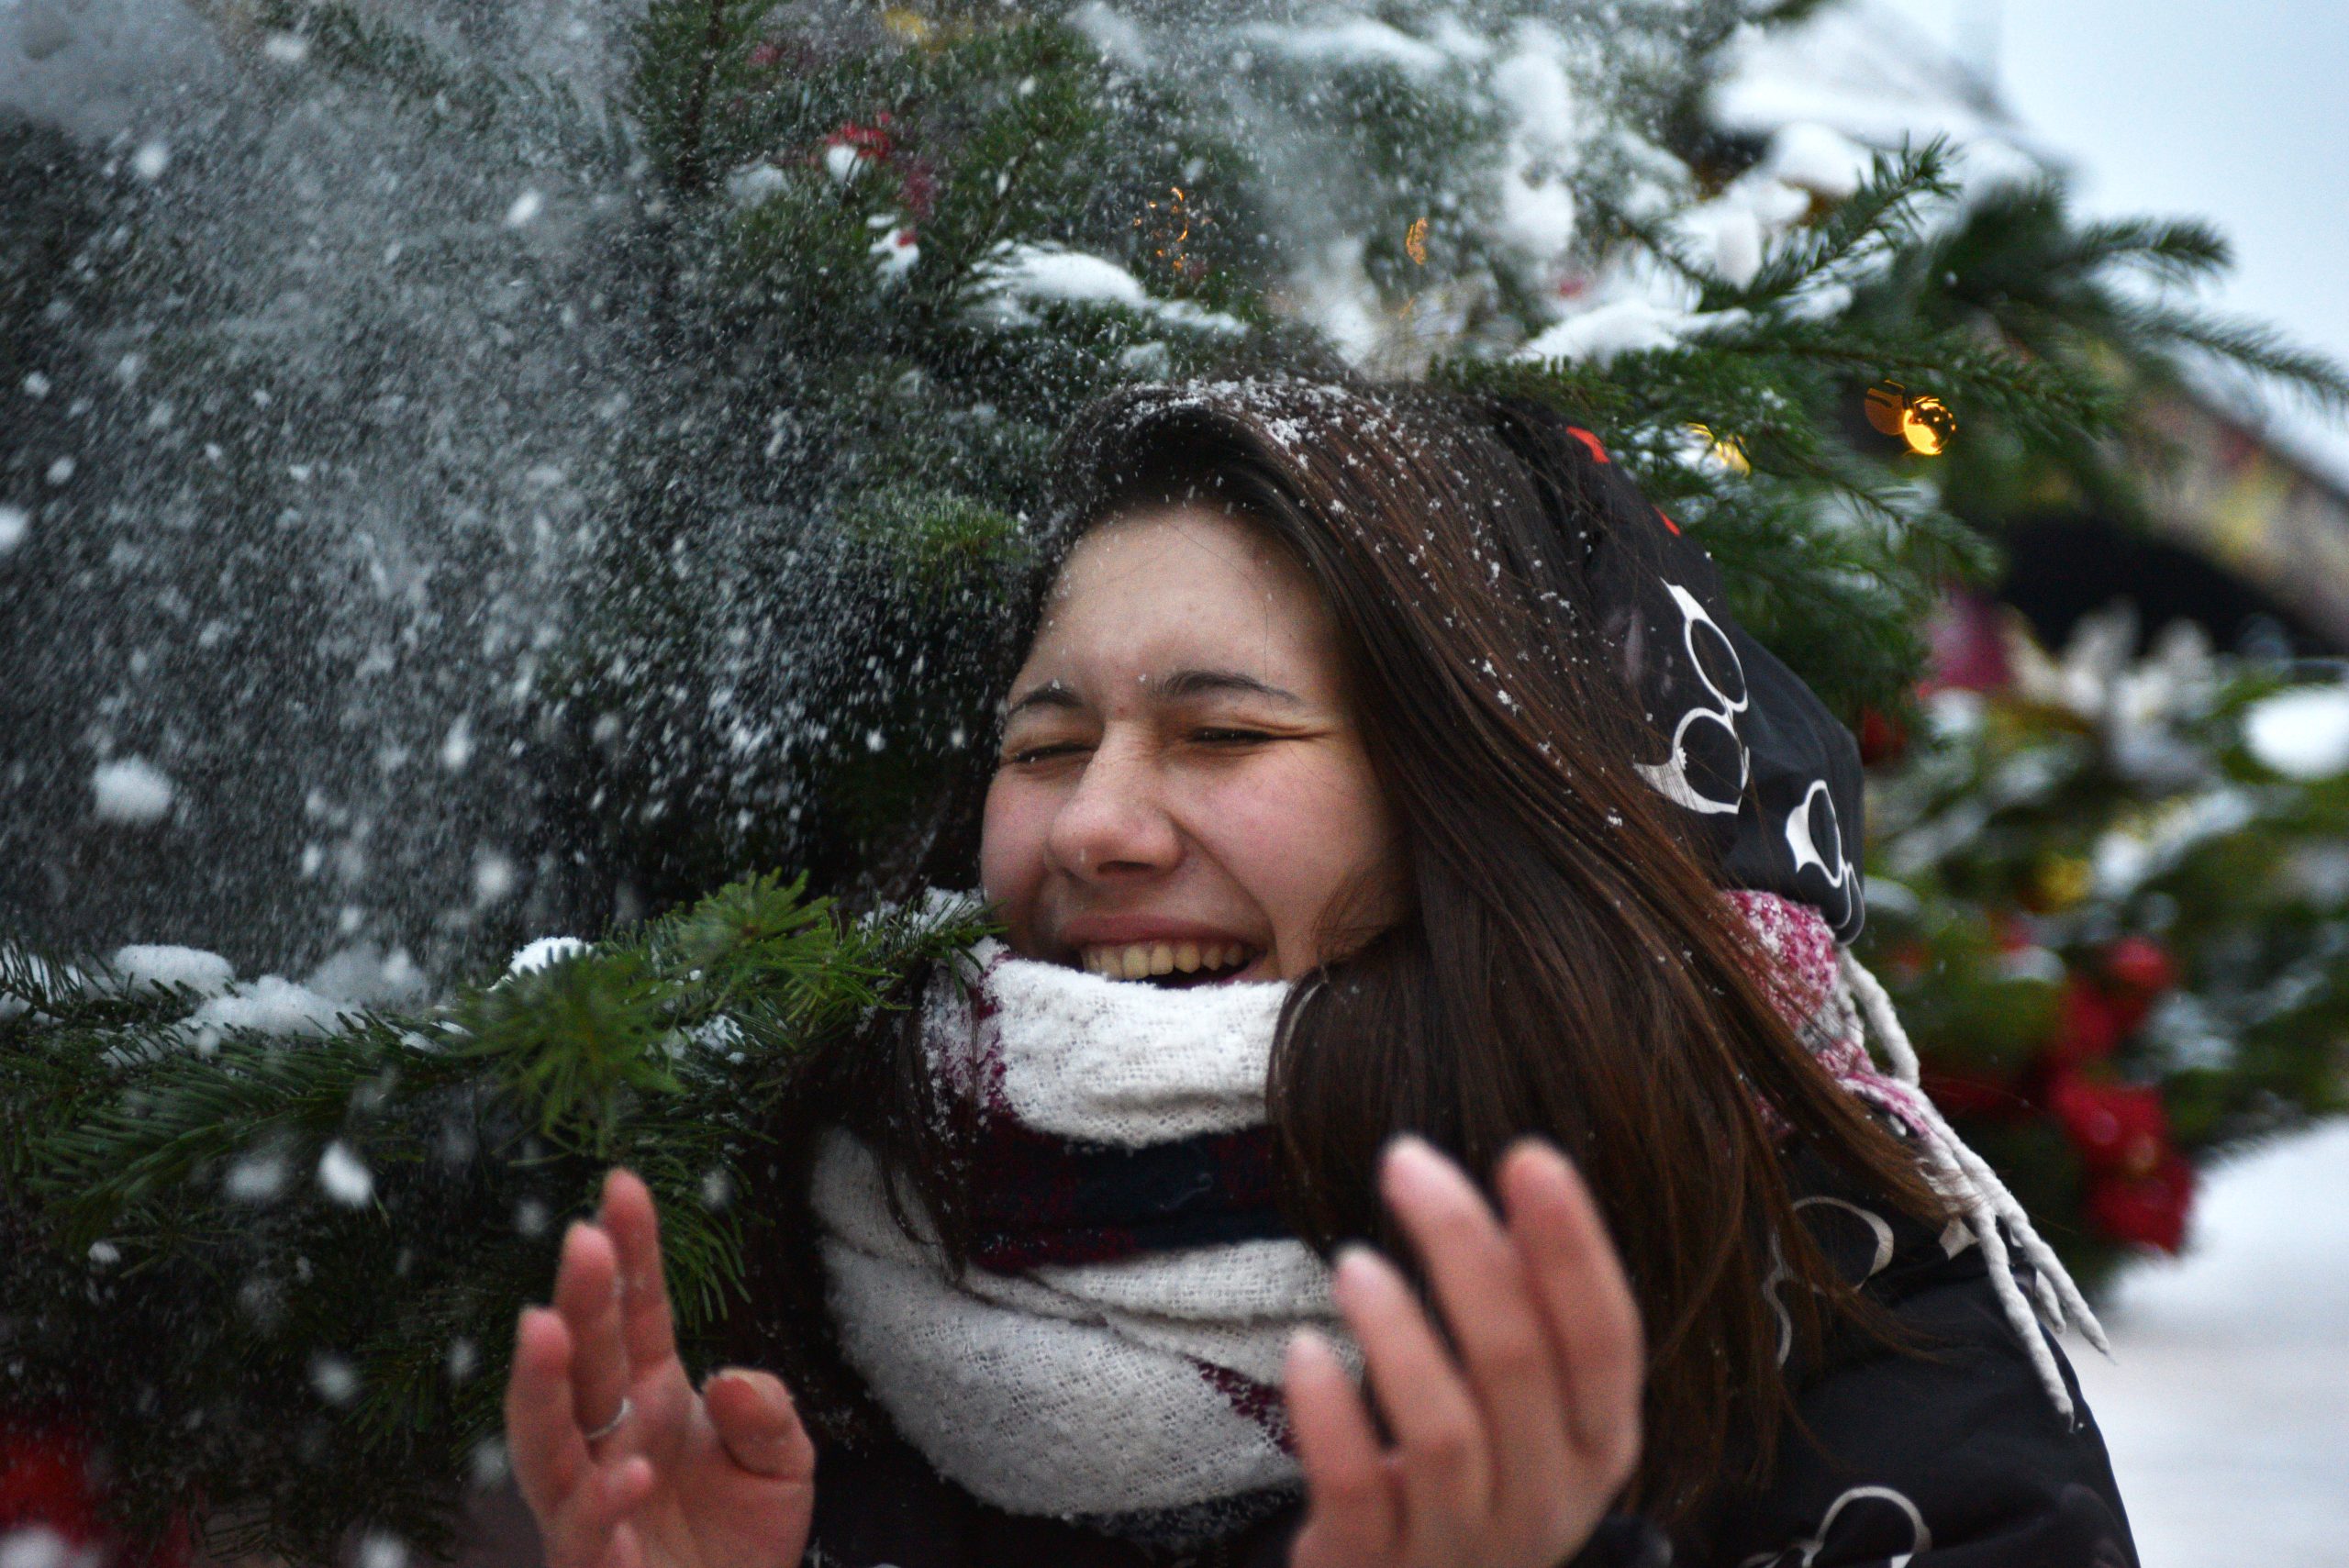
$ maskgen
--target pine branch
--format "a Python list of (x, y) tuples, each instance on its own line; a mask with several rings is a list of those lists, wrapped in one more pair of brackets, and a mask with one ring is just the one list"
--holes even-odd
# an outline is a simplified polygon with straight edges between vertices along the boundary
[(1849, 281), (1856, 272), (1898, 252), (1919, 230), (1930, 204), (1954, 197), (1959, 188), (1951, 170), (1947, 139), (1937, 137), (1922, 149), (1903, 148), (1896, 154), (1875, 153), (1869, 173), (1858, 189), (1814, 228), (1801, 231), (1770, 254), (1751, 282), (1742, 288), (1714, 280), (1709, 284), (1699, 309), (1713, 311), (1737, 307), (1757, 312), (1787, 309), (1798, 295), (1831, 283)]
[(2116, 307), (2115, 318), (2124, 332), (2146, 344), (2198, 350), (2232, 367), (2288, 387), (2327, 411), (2349, 414), (2349, 370), (2321, 352), (2293, 347), (2277, 329), (2263, 324), (2210, 316), (2177, 306), (2128, 303)]

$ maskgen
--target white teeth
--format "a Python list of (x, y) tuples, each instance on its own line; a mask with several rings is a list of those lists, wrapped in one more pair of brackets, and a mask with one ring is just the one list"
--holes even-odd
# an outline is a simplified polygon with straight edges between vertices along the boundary
[(1079, 962), (1086, 972), (1107, 978), (1134, 980), (1176, 973), (1214, 972), (1241, 966), (1250, 960), (1251, 951), (1242, 944), (1187, 942), (1152, 942), (1080, 949)]

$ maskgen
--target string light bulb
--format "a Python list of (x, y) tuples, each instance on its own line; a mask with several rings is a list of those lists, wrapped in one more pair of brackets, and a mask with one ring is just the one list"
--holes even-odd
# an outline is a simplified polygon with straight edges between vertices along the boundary
[(1429, 219), (1421, 216), (1413, 221), (1408, 228), (1404, 242), (1406, 251), (1415, 264), (1424, 265), (1427, 258), (1427, 237), (1429, 229)]
[(1742, 474), (1751, 473), (1752, 466), (1742, 441), (1736, 436), (1718, 437), (1709, 427), (1702, 424), (1691, 424), (1687, 428), (1690, 433), (1704, 444), (1706, 451), (1711, 460), (1729, 471)]
[(1868, 390), (1863, 406), (1869, 424), (1882, 434), (1902, 440), (1912, 453), (1929, 457), (1943, 456), (1955, 437), (1957, 427), (1956, 416), (1941, 398), (1929, 394), (1910, 395), (1901, 383), (1887, 382)]

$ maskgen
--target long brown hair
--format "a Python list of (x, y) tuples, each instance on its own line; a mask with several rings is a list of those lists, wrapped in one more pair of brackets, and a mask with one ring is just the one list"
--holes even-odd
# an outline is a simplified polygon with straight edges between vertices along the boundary
[[(1056, 565), (1086, 529), (1126, 510), (1175, 502), (1219, 504), (1269, 531), (1301, 560), (1336, 614), (1356, 719), (1406, 844), (1408, 913), (1296, 986), (1284, 1011), (1266, 1095), (1290, 1221), (1317, 1244), (1369, 1236), (1403, 1256), (1375, 1189), (1378, 1151), (1399, 1130), (1419, 1131), (1483, 1175), (1518, 1136), (1547, 1137), (1576, 1160), (1600, 1205), (1642, 1306), (1649, 1346), (1644, 1449), (1631, 1503), (1674, 1523), (1714, 1484), (1760, 1478), (1792, 1406), (1765, 1280), (1780, 1258), (1798, 1345), (1811, 1346), (1835, 1318), (1877, 1322), (1798, 1223), (1767, 1105), (1799, 1140), (1894, 1205), (1928, 1216), (1940, 1207), (1909, 1151), (1828, 1079), (1773, 1007), (1745, 932), (1713, 885), (1703, 853), (1631, 764), (1653, 746), (1577, 572), (1590, 454), (1546, 408), (1418, 389), (1276, 380), (1127, 389), (1088, 406), (1063, 438), (1038, 570), (1007, 658), (1025, 649)], [(883, 1147), (957, 1243), (956, 1107), (940, 1106), (911, 1029), (838, 1066), (818, 1099)], [(926, 874), (968, 885), (982, 768)]]

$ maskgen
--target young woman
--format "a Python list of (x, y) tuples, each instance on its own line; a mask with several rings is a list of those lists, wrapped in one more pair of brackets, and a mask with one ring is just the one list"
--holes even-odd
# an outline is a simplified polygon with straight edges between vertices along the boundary
[(1130, 389), (1076, 421), (985, 785), (924, 869), (943, 886), (978, 882), (1006, 925), (913, 1014), (809, 1073), (787, 1214), (758, 1282), (774, 1374), (729, 1368), (695, 1388), (676, 1359), (646, 1190), (624, 1172), (566, 1240), (551, 1307), (524, 1313), (506, 1409), (516, 1474), (557, 1568), (1202, 1562), (1540, 1568), (1560, 1563), (2130, 1565), (2134, 1554), (2103, 1448), (2034, 1313), (2094, 1322), (2013, 1203), (1912, 1089), (1869, 1064), (1862, 1015), (1899, 1062), (1908, 1051), (1879, 989), (1837, 952), (1862, 920), (1854, 748), (1806, 689), (1731, 620), (1708, 558), (1627, 481), (1595, 438), (1535, 406), (1299, 380)]

